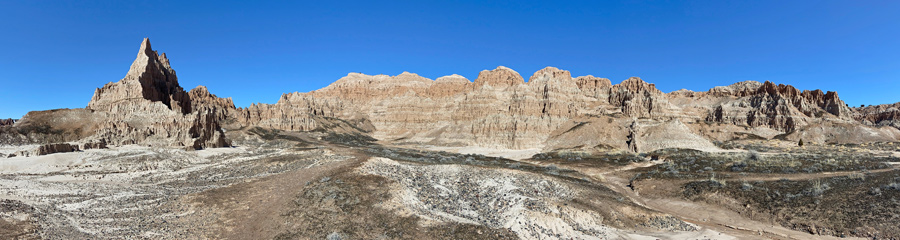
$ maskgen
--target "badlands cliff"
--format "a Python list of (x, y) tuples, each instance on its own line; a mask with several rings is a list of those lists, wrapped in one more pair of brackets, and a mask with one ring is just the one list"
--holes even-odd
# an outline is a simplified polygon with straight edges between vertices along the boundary
[(796, 141), (802, 138), (819, 143), (840, 143), (876, 141), (896, 141), (900, 134), (896, 128), (872, 126), (855, 120), (853, 111), (835, 93), (818, 90), (800, 90), (788, 85), (748, 81), (711, 89), (705, 92), (679, 91), (667, 94), (639, 78), (633, 77), (614, 85), (607, 79), (590, 76), (572, 77), (568, 71), (548, 67), (533, 74), (527, 82), (516, 72), (504, 66), (484, 71), (472, 82), (456, 74), (432, 80), (407, 72), (396, 76), (351, 74), (322, 89), (306, 93), (287, 93), (275, 104), (262, 104), (236, 109), (234, 116), (241, 127), (258, 126), (294, 131), (316, 130), (320, 117), (335, 118), (359, 124), (377, 139), (397, 143), (449, 146), (474, 146), (509, 149), (537, 148), (547, 150), (579, 148), (590, 149), (627, 150), (641, 152), (664, 148), (714, 148), (713, 142), (745, 137), (777, 138)]
[[(30, 112), (13, 124), (14, 130), (7, 129), (0, 134), (0, 143), (25, 144), (45, 144), (63, 142), (69, 142), (88, 147), (95, 146), (135, 144), (157, 146), (174, 146), (196, 149), (229, 146), (220, 124), (226, 117), (227, 109), (234, 109), (230, 99), (222, 99), (210, 94), (202, 86), (189, 92), (185, 92), (178, 83), (177, 77), (164, 53), (160, 55), (152, 49), (148, 39), (144, 39), (136, 57), (125, 77), (117, 82), (111, 82), (96, 90), (91, 100), (85, 109), (64, 109)], [(52, 153), (54, 151), (43, 151), (37, 150), (36, 154)]]
[(182, 88), (167, 56), (153, 50), (148, 39), (144, 39), (134, 61), (124, 78), (98, 88), (86, 108), (30, 112), (19, 121), (3, 121), (0, 143), (23, 143), (44, 144), (68, 142), (76, 146), (121, 145), (132, 144), (182, 147), (195, 149), (230, 146), (223, 132), (228, 129), (258, 127), (291, 131), (310, 131), (339, 128), (346, 132), (367, 135), (387, 143), (459, 147), (472, 146), (501, 149), (540, 149), (546, 151), (566, 149), (645, 152), (665, 148), (715, 149), (715, 142), (744, 138), (799, 140), (815, 143), (852, 143), (900, 140), (897, 106), (879, 106), (855, 109), (847, 106), (836, 93), (817, 90), (800, 90), (788, 85), (765, 82), (746, 81), (699, 92), (683, 90), (664, 94), (653, 85), (635, 76), (613, 85), (609, 79), (590, 76), (572, 77), (570, 72), (550, 67), (538, 71), (526, 80), (517, 71), (504, 67), (481, 71), (474, 82), (456, 74), (432, 80), (409, 72), (394, 76), (351, 73), (326, 87), (312, 92), (284, 94), (276, 104), (258, 104), (236, 109), (230, 98), (218, 98), (201, 85), (187, 92)]

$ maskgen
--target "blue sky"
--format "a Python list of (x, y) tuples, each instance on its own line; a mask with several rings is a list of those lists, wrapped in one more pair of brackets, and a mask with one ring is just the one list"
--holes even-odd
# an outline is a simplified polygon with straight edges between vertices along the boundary
[(32, 110), (85, 107), (97, 87), (124, 77), (143, 37), (150, 37), (154, 50), (167, 53), (184, 89), (204, 85), (220, 97), (232, 97), (239, 108), (255, 102), (275, 103), (282, 93), (320, 89), (350, 72), (395, 75), (407, 70), (432, 79), (456, 73), (474, 80), (479, 71), (502, 65), (514, 69), (526, 77), (548, 65), (571, 71), (575, 76), (590, 75), (609, 78), (615, 83), (636, 75), (668, 92), (684, 88), (699, 91), (744, 80), (772, 81), (809, 89), (835, 90), (851, 106), (900, 102), (900, 9), (900, 1), (586, 1), (582, 2), (534, 1), (496, 2), (474, 1), (257, 1), (0, 1), (0, 118), (18, 118)]

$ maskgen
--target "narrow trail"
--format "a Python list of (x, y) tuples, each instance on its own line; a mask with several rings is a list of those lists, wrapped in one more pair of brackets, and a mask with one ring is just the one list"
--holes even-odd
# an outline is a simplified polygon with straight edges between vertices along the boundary
[(293, 207), (293, 201), (301, 194), (307, 182), (311, 182), (327, 176), (333, 176), (343, 171), (354, 168), (369, 159), (369, 156), (355, 149), (326, 142), (321, 142), (303, 135), (298, 134), (293, 136), (299, 137), (305, 141), (314, 142), (330, 151), (349, 158), (341, 160), (327, 162), (247, 181), (237, 184), (200, 193), (205, 198), (212, 198), (214, 203), (207, 209), (221, 213), (222, 217), (209, 234), (212, 239), (274, 239), (278, 234), (287, 230), (282, 215)]
[(822, 172), (818, 173), (807, 173), (785, 174), (754, 174), (746, 176), (734, 176), (727, 178), (722, 178), (725, 180), (758, 181), (768, 181), (789, 180), (793, 181), (818, 179), (822, 178), (841, 177), (856, 174), (875, 173), (879, 173), (897, 170), (900, 169), (900, 165), (896, 164), (890, 164), (892, 167), (881, 169), (862, 171), (857, 170), (853, 171)]
[(622, 167), (617, 168), (612, 170), (599, 173), (600, 174), (604, 175), (608, 175), (612, 173), (628, 171), (633, 169), (640, 168), (649, 167), (657, 165), (664, 163), (664, 160), (655, 160), (653, 161), (642, 162), (636, 163), (632, 163)]
[(216, 235), (223, 239), (269, 239), (273, 238), (282, 231), (283, 219), (279, 216), (288, 210), (296, 196), (300, 194), (306, 182), (314, 181), (324, 176), (330, 176), (341, 170), (346, 169), (365, 160), (365, 158), (354, 158), (346, 160), (327, 163), (310, 168), (299, 169), (228, 187), (222, 189), (234, 204), (226, 204), (226, 219), (221, 229)]
[[(756, 221), (743, 216), (739, 213), (723, 207), (705, 203), (695, 202), (673, 197), (651, 197), (641, 196), (639, 193), (644, 186), (640, 185), (634, 191), (630, 185), (630, 177), (626, 171), (638, 168), (654, 166), (665, 162), (660, 160), (647, 162), (635, 163), (613, 169), (576, 169), (584, 174), (592, 176), (611, 189), (625, 196), (638, 205), (675, 216), (689, 223), (699, 226), (701, 230), (708, 229), (744, 239), (758, 239), (762, 238), (775, 239), (864, 239), (862, 238), (841, 238), (830, 236), (815, 235), (786, 228), (775, 224)], [(808, 174), (772, 174), (749, 176), (740, 176), (728, 178), (728, 180), (767, 181), (775, 181), (783, 179), (794, 180), (806, 180), (819, 178), (845, 176), (861, 173), (863, 171), (843, 171)], [(676, 191), (679, 189), (671, 189), (679, 186), (676, 182), (668, 181), (659, 181), (663, 183), (652, 186), (658, 191)], [(889, 168), (868, 171), (873, 173), (897, 170), (900, 164), (894, 164)]]
[(689, 223), (694, 224), (702, 228), (706, 228), (744, 239), (757, 239), (761, 238), (776, 239), (863, 239), (861, 238), (840, 238), (829, 236), (814, 235), (785, 228), (777, 225), (756, 221), (743, 216), (736, 212), (722, 207), (709, 204), (689, 201), (677, 198), (661, 198), (643, 197), (637, 192), (628, 187), (629, 179), (613, 176), (606, 178), (609, 187), (615, 191), (627, 197), (636, 204), (677, 217)]

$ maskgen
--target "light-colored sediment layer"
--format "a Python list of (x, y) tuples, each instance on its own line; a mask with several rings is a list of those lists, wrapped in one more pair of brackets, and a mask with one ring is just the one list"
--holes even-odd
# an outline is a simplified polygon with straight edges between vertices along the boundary
[[(522, 239), (553, 239), (561, 237), (579, 239), (679, 239), (683, 237), (706, 236), (710, 239), (735, 239), (732, 237), (707, 229), (700, 231), (675, 231), (650, 233), (641, 231), (637, 232), (618, 229), (609, 226), (604, 222), (611, 221), (598, 212), (568, 204), (573, 198), (579, 198), (580, 190), (553, 178), (532, 173), (506, 169), (484, 169), (472, 166), (452, 165), (423, 165), (403, 163), (384, 158), (372, 158), (357, 170), (363, 174), (372, 174), (386, 177), (398, 182), (393, 188), (394, 198), (382, 206), (406, 214), (413, 214), (433, 222), (453, 222), (482, 225), (494, 228), (507, 228), (513, 231)], [(632, 212), (625, 210), (622, 214), (645, 214), (638, 211)]]

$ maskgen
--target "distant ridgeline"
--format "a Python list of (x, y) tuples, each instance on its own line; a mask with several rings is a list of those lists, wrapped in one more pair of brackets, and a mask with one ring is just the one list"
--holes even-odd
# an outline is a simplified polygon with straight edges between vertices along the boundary
[(590, 76), (572, 77), (568, 71), (548, 67), (534, 73), (527, 82), (514, 70), (504, 67), (481, 71), (474, 82), (456, 74), (432, 80), (407, 72), (395, 76), (352, 73), (322, 89), (306, 93), (284, 93), (276, 104), (255, 104), (245, 108), (235, 108), (231, 98), (218, 98), (201, 85), (187, 92), (180, 85), (167, 57), (151, 49), (149, 40), (144, 38), (137, 56), (124, 78), (97, 89), (86, 108), (29, 112), (20, 120), (0, 120), (0, 144), (37, 144), (66, 143), (79, 147), (134, 144), (183, 147), (193, 149), (230, 146), (223, 130), (256, 127), (293, 131), (331, 130), (339, 129), (394, 143), (445, 146), (474, 146), (503, 149), (541, 149), (547, 151), (569, 149), (596, 151), (618, 150), (645, 152), (666, 148), (715, 149), (715, 142), (747, 138), (795, 141), (802, 139), (808, 143), (856, 143), (900, 140), (900, 104), (850, 108), (835, 93), (818, 90), (799, 90), (789, 85), (748, 81), (713, 88), (702, 93), (685, 90), (664, 93), (636, 76), (614, 85), (609, 79)]

